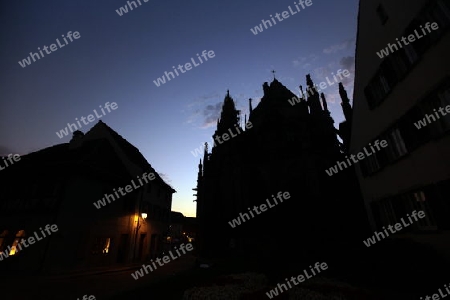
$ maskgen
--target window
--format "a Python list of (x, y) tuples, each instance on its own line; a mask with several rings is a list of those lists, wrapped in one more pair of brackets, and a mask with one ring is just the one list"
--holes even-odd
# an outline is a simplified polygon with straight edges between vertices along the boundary
[(426, 97), (419, 105), (420, 109), (422, 113), (422, 119), (427, 123), (427, 127), (430, 132), (430, 138), (438, 138), (442, 135), (443, 131), (439, 121), (440, 117), (438, 112), (433, 110), (439, 109), (440, 101), (438, 97), (436, 91)]
[[(383, 71), (381, 68), (377, 73), (372, 79), (369, 83), (365, 90), (365, 94), (367, 98), (369, 106), (372, 109), (382, 102), (387, 95), (391, 90), (391, 89), (395, 83), (395, 79), (390, 75), (386, 77), (385, 72), (387, 75), (389, 71)], [(387, 60), (385, 64), (388, 64)], [(388, 83), (391, 82), (391, 85)]]
[[(381, 71), (382, 77), (381, 76), (382, 80), (383, 85), (387, 85), (384, 87), (387, 92), (389, 92), (391, 88), (395, 86), (399, 80), (399, 76), (398, 76), (393, 64), (393, 60), (394, 56), (392, 56), (387, 59), (386, 59), (382, 62), (380, 68), (381, 66), (382, 73)], [(384, 79), (385, 83), (383, 83)]]
[[(426, 198), (426, 194), (422, 191), (415, 191), (381, 200), (372, 203), (372, 213), (377, 225), (377, 229), (380, 230), (382, 226), (393, 225), (396, 223), (401, 223), (402, 218), (405, 223), (411, 225), (403, 227), (402, 231), (406, 232), (414, 229), (425, 230), (436, 230), (437, 228), (434, 216), (429, 203)], [(426, 217), (422, 218), (417, 217), (417, 222), (411, 214), (414, 211), (418, 212), (420, 211), (424, 211)]]
[(407, 46), (406, 44), (403, 49), (404, 49), (409, 65), (412, 66), (419, 60), (419, 55), (410, 42)]
[[(377, 157), (375, 153), (371, 155), (366, 157), (364, 160), (360, 161), (360, 165), (361, 171), (364, 177), (366, 177), (377, 171), (381, 168)], [(369, 147), (368, 151), (371, 151)], [(359, 151), (364, 153), (364, 149), (363, 151)]]
[[(410, 46), (411, 44), (415, 50), (419, 55), (420, 56), (424, 54), (427, 50), (431, 44), (431, 42), (430, 35), (424, 35), (420, 26), (424, 23), (424, 22), (419, 19), (414, 19), (408, 26), (405, 33), (405, 37), (409, 37), (407, 36), (412, 35), (416, 38), (414, 42), (409, 42)], [(419, 36), (420, 38), (417, 37)]]
[(383, 225), (381, 219), (380, 207), (380, 203), (379, 201), (375, 201), (370, 204), (371, 206), (371, 211), (374, 218), (375, 226), (377, 229), (382, 228)]
[(446, 107), (450, 104), (450, 85), (447, 86), (447, 87), (437, 94), (438, 103), (439, 107), (435, 109), (443, 111), (443, 114), (447, 114), (447, 116), (443, 116), (441, 115), (440, 119), (440, 123), (444, 132), (449, 130), (450, 128), (450, 114), (446, 111)]
[(381, 4), (377, 7), (376, 11), (378, 16), (380, 20), (382, 25), (383, 25), (387, 22), (388, 18), (388, 16), (383, 6)]
[(390, 199), (384, 199), (379, 202), (380, 216), (382, 226), (385, 226), (396, 223), (396, 218), (392, 204)]
[[(440, 229), (446, 230), (450, 229), (450, 219), (447, 217), (450, 213), (450, 179), (440, 182), (436, 185), (435, 194), (435, 198), (430, 201), (431, 207), (433, 209), (434, 215), (436, 222), (439, 226)], [(427, 195), (432, 193), (428, 192)], [(429, 196), (430, 199), (433, 196)], [(434, 201), (434, 205), (433, 204)]]
[[(381, 103), (397, 82), (404, 78), (409, 70), (418, 62), (420, 58), (429, 48), (434, 43), (450, 28), (450, 0), (435, 0), (430, 6), (408, 25), (403, 35), (408, 41), (408, 35), (414, 35), (415, 41), (409, 43), (391, 54), (381, 65), (377, 73), (368, 84), (364, 90), (365, 95), (370, 109), (373, 109)], [(386, 12), (381, 3), (376, 10), (382, 24), (386, 23), (388, 17)], [(430, 32), (423, 26), (426, 24), (436, 22), (439, 26), (438, 30), (432, 30), (430, 27)]]
[(19, 253), (19, 249), (22, 249), (21, 246), (18, 245), (21, 240), (25, 237), (25, 233), (24, 230), (19, 230), (17, 233), (12, 246), (11, 245), (11, 250), (9, 254), (10, 256), (15, 255), (16, 255), (18, 251)]
[(390, 160), (393, 161), (403, 156), (408, 153), (402, 136), (400, 131), (397, 126), (389, 131), (387, 135), (388, 143), (388, 147), (384, 148), (387, 150), (387, 154)]
[(367, 100), (369, 108), (372, 109), (376, 106), (377, 103), (376, 102), (374, 93), (370, 82), (365, 88), (364, 91), (365, 96)]
[(430, 35), (434, 41), (442, 35), (444, 31), (450, 27), (450, 1), (446, 0), (445, 3), (441, 0), (437, 1), (425, 15), (429, 22), (433, 23), (434, 22), (438, 23), (439, 27), (435, 32), (433, 29)]
[[(388, 146), (385, 148), (384, 148), (380, 146), (380, 150), (378, 150), (372, 155), (375, 155), (379, 164), (381, 168), (389, 164), (389, 158), (388, 153), (389, 143)], [(380, 143), (383, 139), (384, 140), (388, 141), (387, 137), (382, 135), (378, 139)], [(374, 145), (374, 141), (372, 141), (372, 145)], [(373, 148), (376, 149), (376, 147)]]
[(391, 67), (393, 71), (396, 75), (397, 81), (399, 81), (403, 79), (406, 75), (410, 67), (410, 63), (408, 58), (404, 49), (403, 48), (393, 53), (387, 58), (390, 62)]
[(397, 123), (407, 149), (409, 153), (410, 152), (417, 148), (417, 147), (428, 139), (424, 138), (426, 139), (421, 138), (428, 128), (424, 127), (418, 130), (413, 124), (419, 120), (424, 117), (420, 113), (420, 111), (414, 107), (408, 111), (404, 116), (400, 118), (399, 122)]
[[(422, 218), (418, 218), (417, 222), (411, 217), (414, 222), (416, 228), (420, 229), (429, 230), (433, 230), (437, 229), (436, 223), (429, 203), (423, 191), (416, 191), (416, 192), (405, 195), (405, 203), (410, 215), (412, 211), (424, 211), (426, 217)], [(407, 222), (409, 221), (404, 220)]]
[(111, 242), (111, 238), (101, 237), (96, 237), (94, 241), (91, 252), (93, 255), (104, 254), (106, 254), (105, 255), (109, 253), (110, 244)]

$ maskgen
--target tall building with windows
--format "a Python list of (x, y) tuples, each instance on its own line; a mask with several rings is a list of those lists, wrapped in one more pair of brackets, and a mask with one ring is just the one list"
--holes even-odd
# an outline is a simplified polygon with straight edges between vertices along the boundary
[(376, 140), (387, 140), (388, 146), (360, 162), (357, 173), (373, 231), (380, 230), (383, 226), (392, 225), (400, 221), (413, 211), (423, 210), (426, 217), (405, 228), (395, 236), (408, 237), (420, 242), (432, 243), (441, 254), (450, 254), (450, 135), (450, 33), (450, 0), (365, 0), (360, 2), (358, 23), (352, 128), (350, 152), (355, 153)]

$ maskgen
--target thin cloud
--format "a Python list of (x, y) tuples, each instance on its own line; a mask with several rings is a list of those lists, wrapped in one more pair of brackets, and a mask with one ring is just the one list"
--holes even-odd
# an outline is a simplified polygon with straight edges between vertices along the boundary
[(208, 128), (216, 125), (217, 124), (217, 120), (219, 119), (223, 103), (219, 102), (214, 105), (208, 105), (204, 108), (203, 112), (203, 116), (205, 117), (203, 124), (200, 128)]
[[(213, 92), (211, 93), (202, 95), (193, 100), (192, 102), (186, 105), (186, 109), (182, 111), (188, 114), (189, 114), (186, 121), (187, 124), (193, 124), (198, 123), (198, 120), (204, 118), (205, 114), (208, 116), (210, 115), (205, 113), (205, 107), (208, 107), (208, 102), (209, 102), (214, 99), (215, 100), (219, 98), (219, 93), (217, 92)], [(205, 123), (205, 124), (210, 121), (206, 121), (201, 123), (204, 125), (200, 126), (202, 129), (205, 125), (203, 123)]]
[(340, 65), (344, 68), (350, 70), (354, 70), (355, 66), (355, 60), (354, 56), (349, 56), (345, 57), (342, 57), (340, 61)]
[(353, 38), (344, 41), (338, 44), (331, 45), (330, 47), (324, 49), (323, 52), (323, 53), (327, 54), (331, 54), (347, 49), (351, 46), (354, 45), (355, 39)]
[(351, 84), (351, 88), (353, 91), (353, 86), (355, 71), (355, 57), (353, 56), (345, 56), (347, 57), (342, 57), (339, 63), (343, 68), (348, 70), (350, 72), (350, 76), (348, 77), (344, 77), (344, 80), (343, 78), (342, 82), (344, 86)]
[(310, 67), (312, 62), (316, 61), (319, 57), (318, 56), (314, 54), (310, 54), (309, 56), (302, 56), (295, 59), (292, 62), (294, 68), (299, 67), (306, 69)]

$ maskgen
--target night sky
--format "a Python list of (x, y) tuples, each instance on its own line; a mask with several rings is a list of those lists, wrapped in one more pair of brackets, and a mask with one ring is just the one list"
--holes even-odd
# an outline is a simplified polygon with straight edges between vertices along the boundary
[[(186, 216), (195, 216), (194, 190), (199, 159), (190, 152), (205, 142), (210, 143), (221, 107), (228, 88), (242, 114), (248, 114), (248, 99), (253, 97), (253, 108), (262, 96), (262, 84), (273, 79), (272, 69), (279, 81), (298, 95), (298, 85), (305, 85), (305, 75), (310, 73), (316, 85), (340, 69), (348, 69), (352, 75), (343, 82), (350, 98), (353, 94), (354, 61), (358, 0), (312, 0), (312, 5), (298, 12), (292, 0), (268, 1), (152, 1), (144, 2), (121, 16), (115, 11), (128, 3), (123, 0), (97, 1), (37, 1), (25, 0), (21, 1), (1, 1), (0, 9), (0, 155), (15, 153), (23, 155), (56, 144), (69, 142), (72, 133), (60, 139), (55, 133), (82, 116), (86, 117), (107, 102), (116, 102), (119, 107), (100, 119), (139, 149), (146, 159), (177, 192), (173, 197), (172, 210), (181, 212)], [(193, 59), (198, 63), (197, 53), (204, 51), (214, 50), (215, 56), (188, 71), (157, 87), (153, 81), (172, 70), (172, 66), (184, 65)], [(343, 119), (336, 83), (324, 90), (336, 127)], [(249, 30), (260, 24), (262, 19), (268, 20), (278, 12), (289, 11), (289, 6), (297, 13), (256, 35)], [(18, 63), (40, 48), (56, 43), (57, 37), (63, 46), (23, 68)], [(80, 37), (66, 44), (61, 38), (69, 32), (79, 32)], [(99, 121), (98, 118), (80, 128), (84, 133)]]

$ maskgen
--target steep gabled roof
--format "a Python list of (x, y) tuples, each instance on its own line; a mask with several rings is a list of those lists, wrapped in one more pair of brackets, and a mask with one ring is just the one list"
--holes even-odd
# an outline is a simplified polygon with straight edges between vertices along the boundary
[(139, 150), (119, 134), (111, 128), (105, 123), (103, 121), (99, 120), (97, 124), (92, 127), (86, 134), (87, 136), (91, 131), (95, 131), (97, 129), (101, 129), (105, 130), (122, 150), (131, 162), (141, 167), (145, 170), (154, 173), (156, 177), (156, 180), (163, 184), (167, 188), (173, 192), (171, 193), (177, 192), (168, 184), (167, 184), (148, 162)]

